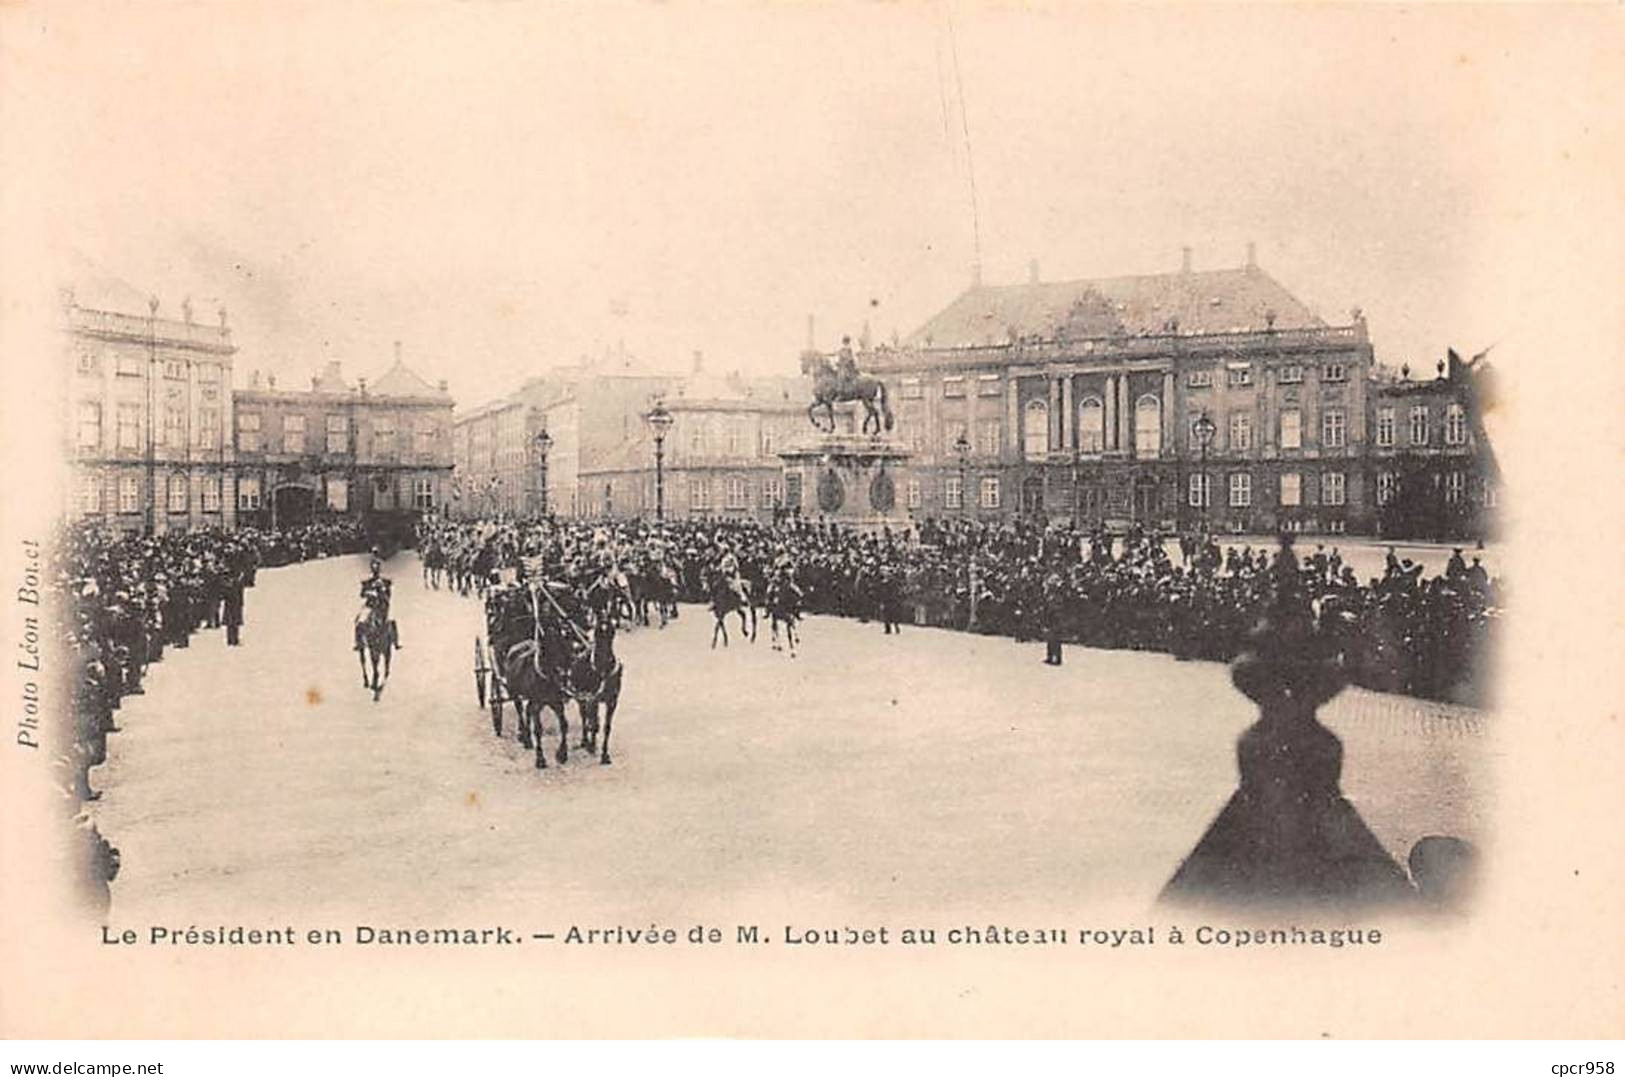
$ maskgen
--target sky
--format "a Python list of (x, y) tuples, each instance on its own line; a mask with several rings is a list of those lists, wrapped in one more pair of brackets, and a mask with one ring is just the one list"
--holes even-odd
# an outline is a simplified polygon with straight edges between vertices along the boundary
[(256, 368), (296, 383), (333, 358), (352, 376), (382, 373), (397, 339), (409, 364), (472, 406), (555, 364), (622, 345), (651, 368), (685, 370), (698, 349), (709, 369), (792, 374), (813, 316), (818, 347), (869, 325), (877, 340), (914, 329), (968, 286), (979, 249), (985, 282), (1022, 282), (1035, 259), (1045, 280), (1174, 271), (1187, 244), (1199, 269), (1240, 266), (1252, 241), (1262, 267), (1332, 324), (1364, 310), (1379, 361), (1428, 369), (1448, 345), (1517, 363), (1520, 342), (1537, 339), (1521, 302), (1533, 268), (1519, 255), (1532, 221), (1561, 214), (1562, 194), (1527, 179), (1575, 154), (1619, 153), (1618, 128), (1599, 132), (1563, 104), (1617, 60), (1585, 23), (1518, 9), (1090, 7), (940, 3), (547, 5), (512, 2), (44, 6), (7, 24), (14, 109), (51, 118), (28, 129), (41, 219), (61, 277), (124, 283), (128, 310), (153, 293), (172, 317), (186, 295), (205, 318), (223, 301), (235, 332), (239, 384)]

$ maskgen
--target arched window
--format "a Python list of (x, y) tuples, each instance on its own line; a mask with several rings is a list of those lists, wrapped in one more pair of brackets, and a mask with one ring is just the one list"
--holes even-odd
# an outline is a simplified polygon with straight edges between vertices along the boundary
[(1050, 450), (1048, 405), (1040, 400), (1032, 400), (1026, 406), (1025, 411), (1023, 437), (1024, 455), (1029, 459), (1040, 459), (1047, 455)]
[(1160, 403), (1157, 397), (1149, 394), (1139, 398), (1135, 407), (1135, 451), (1137, 456), (1153, 456), (1160, 453), (1162, 440)]
[(1103, 451), (1104, 441), (1104, 412), (1102, 400), (1097, 396), (1088, 396), (1081, 401), (1079, 407), (1078, 440), (1079, 451), (1086, 453), (1098, 453)]

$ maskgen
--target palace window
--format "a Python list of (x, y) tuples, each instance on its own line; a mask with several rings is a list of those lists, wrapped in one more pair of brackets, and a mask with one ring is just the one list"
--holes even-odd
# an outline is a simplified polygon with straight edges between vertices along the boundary
[[(389, 416), (382, 416), (375, 420), (373, 432), (373, 442), (374, 452), (380, 454), (393, 454), (398, 450), (396, 429), (394, 417)], [(464, 443), (464, 454), (466, 459), (468, 453), (466, 437)]]
[(77, 502), (79, 512), (83, 514), (99, 514), (102, 510), (102, 482), (99, 474), (93, 472), (82, 475), (78, 485)]
[(957, 458), (958, 452), (957, 446), (961, 437), (966, 435), (967, 431), (966, 423), (959, 421), (944, 422), (944, 444), (945, 454), (950, 458)]
[(237, 502), (239, 511), (254, 511), (259, 509), (261, 504), (261, 479), (257, 476), (241, 476), (237, 483)]
[(1464, 409), (1459, 403), (1450, 403), (1446, 411), (1444, 433), (1445, 445), (1459, 446), (1466, 444), (1466, 418)]
[(1444, 498), (1447, 503), (1458, 503), (1463, 500), (1465, 488), (1465, 473), (1459, 470), (1452, 470), (1445, 475)]
[(760, 456), (769, 457), (774, 455), (776, 443), (775, 432), (769, 421), (763, 421), (760, 430)]
[(920, 377), (903, 377), (901, 381), (900, 395), (902, 399), (923, 399), (923, 387)]
[[(433, 457), (436, 434), (436, 430), (432, 422), (422, 421), (416, 429), (416, 451), (420, 459), (429, 459)], [(520, 454), (516, 449), (515, 455), (517, 458)]]
[(1050, 450), (1049, 423), (1049, 409), (1044, 401), (1035, 399), (1029, 402), (1024, 408), (1023, 446), (1024, 456), (1028, 459), (1043, 459)]
[(1150, 394), (1139, 397), (1135, 409), (1135, 451), (1137, 456), (1155, 456), (1162, 450), (1161, 409), (1158, 398)]
[(978, 375), (978, 395), (984, 397), (996, 397), (1000, 395), (1000, 387), (999, 376), (995, 374)]
[(254, 412), (238, 412), (237, 417), (237, 446), (240, 451), (258, 451), (260, 444), (261, 414)]
[(1411, 407), (1409, 415), (1409, 422), (1410, 444), (1415, 445), (1427, 445), (1429, 436), (1428, 407), (1424, 404), (1418, 404)]
[(1394, 407), (1383, 407), (1378, 410), (1376, 426), (1376, 444), (1380, 447), (1390, 447), (1394, 446), (1395, 428), (1395, 418)]
[(120, 403), (117, 407), (117, 421), (118, 447), (122, 450), (134, 450), (140, 447), (140, 406), (132, 403)]
[(221, 479), (217, 474), (203, 477), (201, 484), (201, 506), (203, 511), (209, 513), (218, 512), (220, 508), (221, 496)]
[(1099, 453), (1103, 451), (1104, 435), (1104, 412), (1102, 400), (1095, 395), (1083, 399), (1079, 406), (1079, 425), (1078, 429), (1079, 451), (1087, 453)]
[(1279, 367), (1278, 382), (1282, 384), (1292, 384), (1301, 383), (1303, 379), (1302, 366), (1297, 364), (1290, 364)]
[(917, 478), (909, 478), (906, 484), (906, 508), (911, 509), (917, 509), (921, 508), (923, 501), (921, 481)]
[(1340, 408), (1329, 408), (1322, 414), (1322, 447), (1327, 448), (1340, 448), (1346, 445), (1346, 419), (1344, 411)]
[(1229, 483), (1229, 506), (1234, 507), (1248, 507), (1251, 503), (1251, 474), (1244, 472), (1239, 472), (1230, 474)]
[(346, 417), (341, 415), (329, 415), (326, 419), (326, 452), (330, 454), (337, 454), (346, 452), (348, 447), (348, 423)]
[(1193, 473), (1189, 476), (1188, 491), (1188, 502), (1191, 507), (1203, 508), (1211, 506), (1211, 475), (1203, 473)]
[(1301, 413), (1297, 408), (1282, 409), (1280, 416), (1280, 448), (1285, 449), (1301, 449)]
[(747, 481), (743, 476), (732, 475), (726, 479), (726, 488), (727, 508), (736, 510), (745, 509), (749, 506)]
[(200, 362), (194, 365), (197, 372), (197, 379), (201, 382), (213, 383), (218, 381), (220, 377), (220, 368), (217, 364)]
[(164, 364), (164, 378), (171, 380), (184, 380), (186, 376), (185, 365), (182, 361), (176, 360), (166, 360)]
[(185, 512), (188, 507), (188, 479), (186, 474), (178, 472), (170, 475), (168, 483), (168, 508), (170, 512), (175, 513)]
[(99, 373), (99, 363), (97, 353), (88, 349), (80, 349), (77, 354), (77, 369), (80, 374), (93, 375)]
[(943, 378), (943, 394), (945, 398), (962, 398), (966, 396), (964, 376), (952, 376)]
[(689, 451), (695, 457), (704, 457), (708, 451), (706, 431), (702, 418), (696, 415), (693, 419), (693, 424), (689, 432)]
[(99, 448), (101, 443), (101, 420), (102, 414), (100, 402), (84, 401), (79, 404), (78, 411), (77, 442), (78, 446), (88, 448)]
[(761, 506), (765, 508), (772, 508), (782, 504), (782, 493), (780, 479), (776, 476), (770, 476), (763, 479), (760, 490), (761, 496)]
[(1341, 472), (1327, 472), (1322, 475), (1321, 482), (1321, 503), (1328, 506), (1343, 506), (1346, 502), (1346, 492), (1345, 475)]
[(305, 450), (306, 419), (304, 415), (298, 415), (291, 414), (283, 417), (283, 452), (293, 454), (302, 454)]
[(735, 422), (729, 422), (726, 428), (726, 452), (729, 457), (736, 457), (741, 455), (744, 442), (744, 433), (739, 423)]
[(1000, 481), (998, 477), (989, 476), (981, 478), (980, 487), (980, 504), (983, 509), (999, 509), (1001, 505), (1001, 492)]
[(1239, 364), (1228, 367), (1227, 382), (1229, 386), (1236, 387), (1250, 386), (1252, 382), (1252, 372), (1249, 364)]
[(944, 485), (944, 506), (948, 509), (961, 509), (963, 504), (963, 493), (961, 476), (951, 475), (945, 478)]
[(1213, 385), (1213, 373), (1211, 369), (1194, 369), (1187, 372), (1187, 388), (1207, 388)]
[(1386, 505), (1393, 500), (1397, 483), (1397, 475), (1393, 472), (1382, 472), (1377, 475), (1376, 501), (1379, 506)]
[(123, 376), (142, 376), (142, 357), (139, 353), (132, 350), (119, 349), (116, 353), (116, 374)]
[(326, 504), (328, 509), (337, 512), (346, 512), (348, 508), (348, 483), (344, 477), (336, 476), (328, 476), (325, 485)]
[(198, 413), (198, 424), (196, 435), (199, 444), (214, 446), (218, 444), (220, 429), (220, 412), (219, 407), (201, 407)]
[(1347, 380), (1347, 369), (1345, 363), (1329, 363), (1324, 366), (1322, 372), (1322, 380), (1326, 382), (1343, 382)]
[(709, 510), (711, 502), (708, 479), (704, 476), (691, 477), (689, 484), (689, 498), (691, 510)]
[(997, 456), (1001, 450), (1001, 423), (997, 420), (985, 420), (978, 423), (977, 436), (977, 450), (980, 455), (987, 456)]
[(1248, 451), (1252, 446), (1252, 430), (1251, 415), (1247, 413), (1233, 413), (1229, 420), (1229, 448), (1233, 451)]
[(430, 477), (421, 477), (414, 480), (413, 493), (413, 505), (415, 509), (422, 510), (432, 509), (434, 505), (434, 480)]
[(119, 480), (119, 512), (124, 513), (132, 513), (140, 511), (140, 489), (139, 480), (134, 476), (121, 476)]
[(170, 405), (165, 408), (165, 442), (171, 449), (181, 449), (185, 447), (185, 425), (186, 415), (184, 407)]
[(1302, 491), (1301, 474), (1294, 472), (1283, 472), (1280, 477), (1280, 503), (1282, 507), (1295, 507), (1302, 504)]

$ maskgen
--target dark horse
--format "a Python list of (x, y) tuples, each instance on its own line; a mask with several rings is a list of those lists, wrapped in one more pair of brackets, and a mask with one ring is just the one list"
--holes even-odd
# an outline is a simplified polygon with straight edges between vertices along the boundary
[[(518, 714), (520, 744), (535, 749), (535, 767), (547, 768), (542, 732), (542, 710), (551, 709), (558, 718), (559, 740), (554, 760), (561, 765), (567, 761), (569, 729), (565, 704), (573, 698), (581, 711), (583, 728), (580, 748), (600, 751), (600, 763), (610, 764), (609, 737), (621, 690), (623, 667), (614, 654), (615, 620), (610, 616), (598, 617), (587, 649), (573, 652), (563, 664), (551, 664), (541, 661), (541, 646), (536, 639), (522, 639), (509, 647), (501, 663), (504, 683)], [(599, 741), (599, 706), (604, 708), (602, 737)]]
[[(808, 417), (814, 426), (831, 433), (835, 431), (834, 404), (857, 400), (864, 405), (865, 413), (862, 428), (864, 434), (878, 434), (883, 430), (890, 431), (894, 425), (894, 417), (889, 407), (886, 386), (880, 379), (861, 373), (849, 380), (840, 375), (825, 356), (807, 352), (802, 359), (802, 372), (813, 377), (812, 402), (808, 409)], [(820, 407), (824, 410), (825, 421), (820, 423), (817, 412)]]
[[(393, 622), (389, 617), (386, 605), (369, 599), (365, 617), (355, 625), (355, 647), (361, 667), (363, 686), (372, 690), (374, 701), (378, 701), (390, 670), (391, 653), (397, 644)], [(382, 662), (382, 673), (380, 676), (380, 658)], [(369, 658), (371, 670), (369, 679)]]
[(764, 599), (770, 620), (772, 648), (780, 651), (779, 630), (781, 623), (785, 631), (785, 644), (791, 657), (795, 657), (798, 640), (797, 626), (801, 615), (802, 593), (796, 585), (783, 577), (775, 577), (767, 586)]
[(726, 619), (730, 613), (737, 613), (740, 619), (740, 632), (753, 642), (756, 636), (757, 620), (756, 608), (750, 592), (750, 584), (742, 578), (730, 579), (714, 572), (710, 582), (710, 605), (715, 621), (711, 646), (715, 648), (719, 635), (724, 646), (728, 646)]

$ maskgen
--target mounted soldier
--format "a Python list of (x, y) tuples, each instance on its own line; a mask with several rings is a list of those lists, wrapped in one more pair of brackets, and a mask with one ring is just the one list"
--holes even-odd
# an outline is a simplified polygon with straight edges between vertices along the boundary
[(392, 593), (392, 581), (381, 573), (382, 561), (374, 555), (370, 563), (370, 575), (361, 581), (360, 590), (362, 606), (355, 620), (356, 650), (362, 649), (364, 627), (370, 619), (377, 618), (388, 625), (390, 643), (394, 649), (402, 649), (396, 622), (390, 617), (390, 604)]

